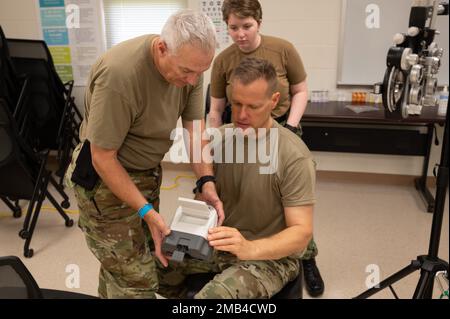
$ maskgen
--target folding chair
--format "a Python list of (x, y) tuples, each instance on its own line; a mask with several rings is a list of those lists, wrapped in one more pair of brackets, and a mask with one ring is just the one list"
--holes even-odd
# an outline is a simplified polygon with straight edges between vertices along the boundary
[(19, 258), (15, 256), (7, 256), (5, 257), (0, 257), (0, 299), (97, 299), (96, 297), (83, 294), (66, 291), (47, 289), (41, 289), (32, 275), (27, 268)]
[(72, 95), (73, 81), (63, 84), (57, 73), (49, 50), (44, 41), (36, 40), (6, 39), (12, 61), (18, 72), (28, 74), (30, 81), (30, 105), (26, 107), (27, 112), (31, 112), (35, 120), (32, 128), (35, 133), (30, 135), (33, 147), (39, 150), (48, 149), (57, 151), (58, 168), (55, 174), (60, 177), (58, 183), (51, 175), (50, 182), (58, 191), (63, 198), (61, 205), (64, 209), (70, 206), (68, 197), (64, 190), (63, 178), (67, 167), (70, 163), (72, 151), (79, 142), (79, 129), (82, 119), (81, 114), (76, 106)]
[[(22, 105), (25, 99), (28, 85), (28, 79), (26, 78), (20, 79), (17, 75), (10, 57), (5, 35), (0, 25), (0, 98), (4, 98), (9, 106), (10, 104), (10, 111), (15, 113), (16, 105)], [(6, 197), (0, 196), (0, 198), (13, 212), (13, 216), (16, 218), (20, 218), (22, 214), (22, 210), (17, 201), (13, 202)], [(4, 149), (0, 149), (0, 161), (2, 160), (5, 154), (1, 153)], [(0, 142), (5, 143), (5, 140)]]
[(32, 105), (29, 109), (33, 110), (36, 120), (36, 131), (34, 144), (37, 149), (49, 149), (58, 151), (57, 156), (59, 167), (56, 173), (60, 178), (58, 190), (63, 190), (63, 177), (66, 169), (70, 162), (72, 151), (79, 142), (79, 127), (82, 121), (82, 116), (76, 105), (72, 94), (73, 80), (63, 84), (56, 71), (49, 49), (44, 41), (38, 40), (6, 39), (12, 61), (17, 71), (21, 73), (29, 74), (32, 100)]
[(14, 112), (14, 109), (17, 104), (19, 98), (20, 90), (22, 86), (21, 80), (18, 76), (13, 64), (10, 56), (6, 38), (0, 25), (0, 97), (6, 100), (8, 104), (12, 107), (11, 112)]
[(0, 142), (0, 181), (0, 195), (2, 200), (6, 198), (14, 200), (24, 199), (29, 201), (27, 213), (24, 221), (23, 228), (19, 233), (20, 237), (25, 238), (24, 251), (24, 257), (32, 257), (34, 253), (33, 249), (30, 249), (30, 244), (42, 205), (43, 201), (47, 198), (57, 210), (60, 215), (64, 218), (66, 227), (73, 227), (73, 220), (68, 217), (47, 189), (51, 176), (51, 172), (46, 169), (48, 151), (42, 152), (37, 152), (28, 145), (25, 138), (26, 134), (25, 128), (29, 126), (28, 122), (29, 116), (21, 123), (16, 123), (5, 100), (0, 99)]

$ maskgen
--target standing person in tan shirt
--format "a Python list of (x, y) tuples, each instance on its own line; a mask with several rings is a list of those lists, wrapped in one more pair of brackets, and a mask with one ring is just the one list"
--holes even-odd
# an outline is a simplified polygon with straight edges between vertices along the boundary
[(291, 130), (297, 128), (306, 108), (307, 102), (307, 90), (306, 73), (301, 58), (293, 45), (284, 39), (260, 34), (259, 30), (262, 22), (262, 10), (258, 0), (225, 0), (222, 7), (223, 18), (228, 27), (228, 32), (234, 43), (219, 54), (214, 61), (211, 78), (211, 107), (209, 115), (210, 126), (219, 127), (222, 123), (222, 114), (226, 105), (226, 100), (230, 101), (231, 96), (230, 87), (230, 78), (233, 70), (245, 56), (253, 56), (270, 61), (276, 68), (279, 83), (277, 88), (281, 95), (278, 105), (272, 112), (272, 116), (279, 122), (286, 122)]
[[(212, 272), (217, 274), (194, 297), (200, 299), (227, 299), (270, 298), (276, 294), (290, 281), (294, 280), (299, 274), (299, 257), (305, 250), (313, 232), (313, 209), (315, 202), (315, 164), (311, 154), (301, 139), (272, 119), (271, 112), (276, 106), (280, 96), (277, 90), (277, 79), (275, 70), (270, 61), (254, 58), (244, 58), (234, 72), (231, 80), (232, 92), (233, 123), (222, 127), (214, 135), (214, 168), (218, 192), (224, 204), (225, 218), (222, 226), (211, 228), (207, 239), (215, 251), (213, 261), (203, 261), (185, 257), (182, 263), (159, 269), (160, 279), (159, 293), (165, 297), (176, 298), (185, 298), (184, 281), (188, 274)], [(253, 157), (258, 152), (260, 147), (270, 154), (270, 162), (261, 156)]]
[[(168, 261), (161, 251), (162, 240), (170, 231), (161, 215), (158, 214), (162, 173), (160, 162), (172, 144), (171, 134), (180, 116), (184, 127), (190, 134), (191, 158), (192, 162), (193, 120), (201, 120), (201, 129), (204, 130), (203, 110), (203, 72), (208, 69), (214, 56), (216, 42), (214, 25), (206, 15), (189, 10), (184, 10), (169, 17), (160, 35), (146, 35), (123, 42), (106, 52), (92, 68), (85, 97), (85, 115), (80, 132), (81, 144), (77, 146), (65, 180), (73, 187), (80, 211), (79, 224), (85, 235), (88, 246), (100, 262), (99, 295), (103, 298), (154, 298), (159, 284), (156, 269), (156, 260), (167, 267)], [(192, 164), (192, 168), (198, 178), (203, 197), (217, 209), (219, 224), (223, 221), (224, 216), (222, 204), (216, 192), (212, 165), (201, 162)]]
[[(232, 99), (230, 84), (232, 72), (243, 58), (252, 56), (268, 60), (275, 66), (278, 79), (278, 90), (280, 94), (280, 101), (272, 112), (272, 117), (279, 123), (301, 137), (301, 128), (299, 124), (308, 103), (306, 73), (301, 58), (293, 45), (284, 39), (263, 35), (259, 33), (262, 21), (262, 9), (258, 0), (225, 0), (222, 7), (223, 20), (227, 23), (228, 32), (234, 43), (216, 57), (213, 64), (210, 87), (211, 103), (209, 115), (209, 124), (213, 127), (219, 127), (222, 123), (222, 119), (227, 117), (231, 109), (225, 104)], [(313, 238), (308, 245), (308, 249), (302, 260), (304, 268), (305, 280), (307, 291), (312, 296), (320, 296), (324, 290), (324, 283), (315, 260), (318, 253), (317, 246)]]

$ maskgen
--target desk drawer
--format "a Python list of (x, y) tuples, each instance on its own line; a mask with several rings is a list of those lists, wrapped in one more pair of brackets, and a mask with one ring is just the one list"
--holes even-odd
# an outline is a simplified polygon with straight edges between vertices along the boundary
[(370, 128), (311, 126), (302, 124), (303, 134), (302, 138), (311, 151), (341, 152), (381, 154), (424, 156), (427, 152), (427, 134), (423, 133), (419, 130), (397, 129)]

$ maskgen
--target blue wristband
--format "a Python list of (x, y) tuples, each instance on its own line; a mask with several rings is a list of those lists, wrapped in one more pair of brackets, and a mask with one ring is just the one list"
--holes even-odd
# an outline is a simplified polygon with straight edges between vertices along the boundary
[(138, 214), (139, 215), (142, 220), (146, 214), (151, 210), (153, 209), (153, 205), (149, 203), (148, 203), (143, 206), (143, 207), (139, 209)]

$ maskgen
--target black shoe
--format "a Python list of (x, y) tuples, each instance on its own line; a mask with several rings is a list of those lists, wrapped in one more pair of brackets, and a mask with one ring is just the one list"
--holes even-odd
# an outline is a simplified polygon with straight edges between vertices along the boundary
[(324, 283), (316, 264), (315, 258), (310, 258), (312, 259), (302, 260), (304, 276), (306, 289), (309, 295), (313, 297), (317, 297), (324, 293)]

